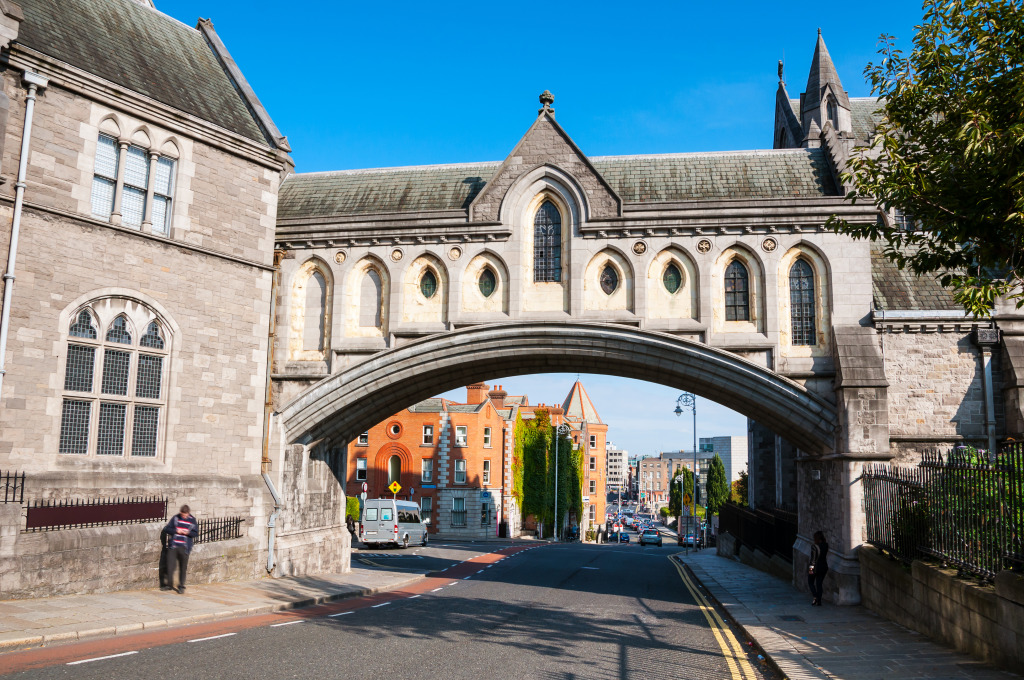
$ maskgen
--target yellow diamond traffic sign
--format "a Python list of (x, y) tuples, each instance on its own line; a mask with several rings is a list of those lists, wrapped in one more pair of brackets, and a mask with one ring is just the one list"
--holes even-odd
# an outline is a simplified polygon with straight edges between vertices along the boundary
[(692, 500), (691, 495), (687, 493), (688, 494), (684, 494), (683, 501), (683, 505), (685, 506), (689, 506), (692, 504)]
[(400, 484), (396, 480), (388, 487), (391, 492), (396, 495), (402, 488)]

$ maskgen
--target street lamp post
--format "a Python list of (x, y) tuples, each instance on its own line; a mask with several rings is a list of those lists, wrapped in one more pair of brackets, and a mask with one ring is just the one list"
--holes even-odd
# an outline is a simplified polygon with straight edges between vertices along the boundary
[(557, 426), (556, 431), (556, 436), (554, 437), (555, 455), (555, 520), (554, 535), (555, 541), (559, 541), (559, 536), (560, 518), (558, 514), (558, 484), (559, 468), (558, 464), (559, 444), (559, 436), (567, 436), (570, 432), (569, 426), (563, 423)]
[[(694, 393), (684, 392), (677, 399), (677, 404), (674, 412), (677, 416), (681, 416), (685, 409), (691, 410), (693, 415), (693, 471), (694, 479), (693, 492), (691, 497), (692, 507), (692, 515), (695, 527), (694, 538), (694, 543), (696, 543), (696, 501), (697, 479), (697, 448), (696, 425), (696, 397)], [(681, 540), (685, 541), (685, 535), (678, 531), (681, 527), (677, 526), (677, 532)], [(681, 481), (680, 500), (682, 506), (682, 479)]]

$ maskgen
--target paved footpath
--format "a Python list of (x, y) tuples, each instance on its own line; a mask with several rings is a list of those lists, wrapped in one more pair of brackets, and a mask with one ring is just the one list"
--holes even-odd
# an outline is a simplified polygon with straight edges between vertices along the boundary
[(423, 575), (406, 572), (361, 569), (354, 565), (351, 573), (319, 575), (314, 577), (293, 577), (189, 586), (185, 595), (157, 589), (22, 600), (0, 601), (0, 653), (46, 644), (125, 634), (243, 616), (263, 614), (371, 594), (400, 587), (422, 580)]
[(720, 557), (710, 549), (679, 557), (691, 570), (704, 587), (759, 646), (784, 675), (793, 680), (809, 678), (853, 680), (946, 679), (1003, 680), (1018, 679), (1022, 676), (999, 670), (931, 641), (926, 637), (881, 617), (860, 606), (810, 606), (810, 596), (797, 590), (789, 583), (732, 559)]

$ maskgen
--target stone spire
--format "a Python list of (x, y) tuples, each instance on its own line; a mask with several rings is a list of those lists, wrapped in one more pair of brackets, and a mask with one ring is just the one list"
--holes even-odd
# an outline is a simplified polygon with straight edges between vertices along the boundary
[(583, 421), (593, 424), (600, 424), (602, 421), (581, 382), (578, 379), (574, 384), (562, 407), (567, 419)]
[(829, 106), (830, 100), (834, 105), (833, 114), (835, 118), (833, 125), (837, 132), (849, 132), (851, 128), (850, 102), (847, 94), (844, 90), (821, 33), (819, 29), (805, 92), (800, 96), (800, 116), (803, 133), (803, 146), (820, 146), (819, 136), (826, 120), (830, 120)]

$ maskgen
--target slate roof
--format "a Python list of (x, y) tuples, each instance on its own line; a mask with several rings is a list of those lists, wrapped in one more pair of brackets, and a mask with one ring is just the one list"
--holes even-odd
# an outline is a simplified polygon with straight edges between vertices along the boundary
[(482, 411), (486, 404), (486, 402), (482, 402), (478, 404), (450, 404), (446, 407), (448, 412), (457, 413), (476, 413)]
[(20, 26), (17, 43), (255, 141), (267, 143), (264, 136), (234, 84), (200, 31), (189, 27), (158, 11), (129, 0), (17, 0), (26, 17)]
[(444, 411), (444, 400), (440, 398), (431, 398), (419, 402), (409, 407), (408, 410), (414, 413), (436, 413)]
[[(881, 111), (882, 104), (876, 97), (868, 97), (864, 98), (850, 98), (851, 124), (852, 132), (858, 146), (865, 146), (871, 143), (875, 129), (883, 117)], [(789, 99), (790, 105), (798, 121), (802, 121), (799, 107), (799, 99)]]
[[(625, 202), (656, 202), (727, 199), (823, 196), (838, 195), (830, 174), (823, 149), (788, 149), (783, 150), (720, 152), (590, 158), (592, 163)], [(494, 162), (310, 173), (290, 175), (281, 186), (278, 206), (278, 219), (286, 219), (444, 210), (465, 210), (501, 164)]]
[(572, 387), (570, 392), (563, 404), (562, 408), (567, 419), (583, 421), (596, 424), (602, 423), (601, 419), (581, 382), (577, 380)]
[(871, 245), (871, 260), (874, 303), (876, 307), (886, 310), (925, 310), (929, 311), (944, 310), (962, 310), (961, 306), (956, 304), (950, 291), (940, 286), (937, 280), (931, 275), (916, 276), (911, 272), (899, 269), (884, 256), (881, 246)]

